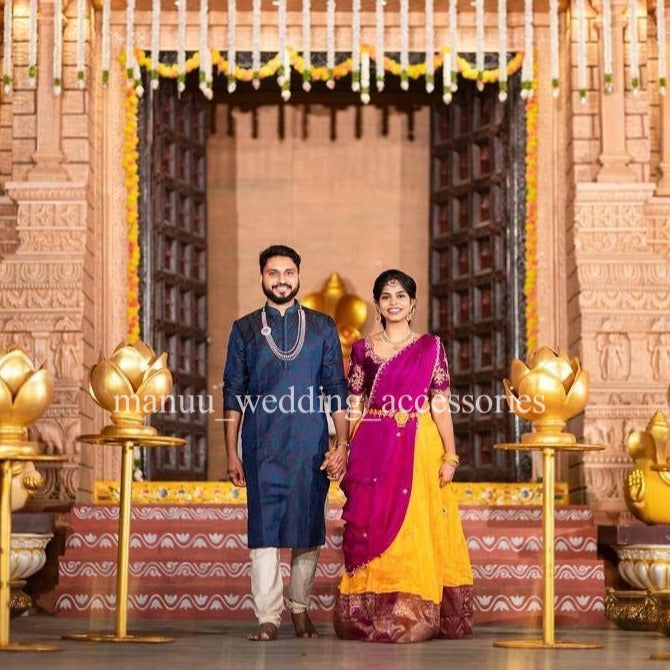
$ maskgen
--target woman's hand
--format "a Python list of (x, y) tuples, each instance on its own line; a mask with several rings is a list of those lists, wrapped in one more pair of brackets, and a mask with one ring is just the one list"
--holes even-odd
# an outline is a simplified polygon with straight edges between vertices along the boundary
[(446, 462), (441, 465), (439, 472), (440, 487), (442, 487), (453, 480), (454, 474), (456, 469), (456, 465)]
[(328, 451), (321, 466), (321, 470), (326, 470), (328, 478), (333, 481), (337, 481), (341, 479), (345, 473), (348, 455), (347, 444), (342, 444), (337, 447)]

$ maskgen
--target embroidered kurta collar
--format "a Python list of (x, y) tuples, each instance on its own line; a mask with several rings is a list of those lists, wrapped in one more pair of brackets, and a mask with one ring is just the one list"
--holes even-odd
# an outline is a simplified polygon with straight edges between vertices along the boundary
[(278, 309), (269, 305), (266, 301), (265, 308), (267, 313), (272, 315), (281, 316), (285, 316), (289, 314), (297, 312), (299, 305), (298, 301), (294, 299), (293, 305), (287, 309), (283, 315), (279, 311)]

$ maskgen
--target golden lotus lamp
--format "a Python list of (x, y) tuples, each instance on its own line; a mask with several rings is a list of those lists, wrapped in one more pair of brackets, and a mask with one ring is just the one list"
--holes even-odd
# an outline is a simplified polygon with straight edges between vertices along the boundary
[(117, 446), (122, 449), (117, 566), (115, 618), (115, 630), (112, 634), (98, 633), (63, 636), (67, 640), (96, 642), (162, 643), (172, 641), (173, 638), (163, 636), (128, 634), (127, 626), (129, 553), (133, 463), (134, 447), (174, 447), (184, 445), (185, 439), (159, 435), (156, 429), (146, 424), (148, 416), (160, 410), (172, 390), (172, 377), (167, 365), (167, 354), (157, 355), (151, 347), (141, 341), (124, 341), (118, 345), (110, 357), (105, 359), (101, 356), (97, 364), (91, 369), (89, 377), (89, 392), (95, 402), (111, 414), (111, 423), (103, 428), (100, 434), (79, 436), (79, 440), (88, 444)]
[(509, 406), (516, 415), (532, 423), (534, 431), (524, 434), (519, 443), (496, 444), (494, 448), (510, 450), (541, 451), (543, 464), (542, 520), (543, 524), (543, 636), (541, 640), (507, 640), (494, 643), (496, 647), (513, 648), (582, 649), (600, 648), (598, 644), (568, 641), (556, 641), (554, 612), (555, 572), (554, 542), (555, 538), (555, 457), (557, 452), (602, 450), (605, 446), (577, 443), (574, 435), (565, 431), (566, 422), (583, 411), (587, 403), (589, 387), (589, 377), (577, 358), (570, 358), (565, 352), (548, 347), (543, 347), (531, 354), (526, 363), (516, 359), (512, 361), (509, 379), (503, 381)]
[[(54, 381), (50, 372), (43, 366), (36, 368), (26, 352), (19, 348), (0, 352), (0, 577), (0, 651), (22, 652), (53, 651), (61, 648), (53, 644), (17, 643), (10, 642), (10, 573), (11, 531), (11, 496), (13, 476), (20, 473), (29, 461), (62, 461), (63, 457), (38, 454), (38, 445), (28, 439), (28, 427), (44, 413), (52, 401), (54, 392)], [(39, 484), (36, 478), (32, 484)]]

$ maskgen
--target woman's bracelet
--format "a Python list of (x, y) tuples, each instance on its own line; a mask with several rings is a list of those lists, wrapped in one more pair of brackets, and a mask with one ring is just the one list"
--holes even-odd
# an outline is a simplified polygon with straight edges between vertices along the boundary
[(461, 460), (457, 454), (445, 453), (442, 457), (442, 462), (453, 466), (457, 468)]

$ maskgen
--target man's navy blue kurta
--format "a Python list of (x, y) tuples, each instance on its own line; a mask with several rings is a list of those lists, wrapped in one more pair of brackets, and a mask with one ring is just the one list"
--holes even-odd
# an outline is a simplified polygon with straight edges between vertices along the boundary
[[(328, 445), (327, 421), (323, 406), (323, 398), (332, 397), (333, 409), (346, 408), (347, 391), (339, 339), (333, 318), (303, 307), (306, 319), (306, 333), (304, 346), (295, 361), (285, 362), (276, 357), (262, 334), (261, 310), (254, 311), (235, 322), (232, 329), (224, 374), (224, 410), (244, 411), (242, 430), (242, 459), (247, 488), (248, 510), (248, 548), (273, 547), (305, 548), (323, 545), (325, 541), (325, 504), (329, 483), (326, 473), (320, 470)], [(275, 342), (282, 352), (292, 348), (297, 338), (299, 310), (296, 302), (282, 316), (278, 310), (266, 305), (266, 316)]]

